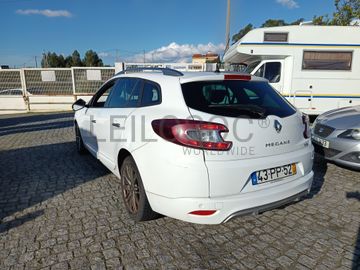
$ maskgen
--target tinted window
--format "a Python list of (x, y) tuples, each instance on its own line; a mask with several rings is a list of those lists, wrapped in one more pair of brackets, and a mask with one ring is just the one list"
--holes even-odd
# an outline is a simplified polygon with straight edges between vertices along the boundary
[(287, 42), (288, 40), (288, 33), (264, 33), (264, 41), (267, 42)]
[(137, 107), (139, 103), (139, 100), (141, 88), (142, 84), (140, 79), (132, 78), (125, 78), (123, 79), (119, 79), (115, 86), (109, 102), (105, 106), (111, 108), (132, 107)]
[(94, 95), (94, 99), (92, 102), (92, 107), (104, 107), (106, 103), (110, 102), (109, 101), (110, 93), (111, 93), (113, 88), (114, 88), (115, 81), (112, 81), (103, 87), (95, 97)]
[(262, 77), (268, 79), (270, 83), (276, 83), (280, 81), (281, 75), (281, 63), (279, 62), (268, 62), (264, 64), (256, 71), (257, 72), (253, 75), (260, 77)]
[(302, 68), (308, 70), (351, 70), (352, 56), (352, 52), (327, 51), (304, 51)]
[(275, 83), (280, 81), (281, 65), (281, 63), (279, 62), (268, 62), (267, 64), (266, 62), (265, 73), (264, 77), (269, 80), (270, 83)]
[(255, 68), (259, 65), (260, 61), (255, 61), (257, 62), (253, 62), (249, 64), (246, 68), (245, 72), (250, 74)]
[(286, 117), (295, 113), (295, 109), (266, 82), (252, 82), (236, 80), (230, 80), (226, 81), (216, 81), (194, 82), (182, 84), (182, 89), (184, 98), (187, 105), (191, 108), (208, 113), (217, 115), (235, 117), (260, 119), (258, 118), (264, 118), (269, 115), (275, 115), (281, 117)]
[(143, 90), (142, 99), (141, 105), (144, 106), (149, 106), (154, 105), (160, 103), (161, 99), (160, 87), (157, 84), (145, 81)]

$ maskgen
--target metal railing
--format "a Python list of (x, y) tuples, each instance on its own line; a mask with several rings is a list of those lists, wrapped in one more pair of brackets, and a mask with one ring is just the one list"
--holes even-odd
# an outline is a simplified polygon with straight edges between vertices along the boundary
[(52, 106), (56, 109), (54, 104), (63, 104), (65, 109), (80, 96), (89, 96), (95, 93), (101, 86), (106, 81), (112, 77), (115, 73), (124, 69), (151, 68), (168, 68), (177, 70), (181, 72), (189, 72), (210, 71), (215, 69), (216, 65), (210, 64), (182, 63), (115, 63), (121, 65), (121, 70), (111, 67), (83, 67), (61, 68), (34, 68), (12, 69), (0, 69), (0, 112), (4, 107), (8, 108), (9, 102), (13, 102), (14, 106), (13, 110), (18, 110), (18, 104), (22, 103), (27, 110), (32, 110), (34, 104), (39, 108), (44, 104), (49, 105), (48, 108)]
[(21, 70), (12, 70), (9, 69), (5, 70), (0, 70), (0, 95), (11, 95), (22, 96), (23, 94), (23, 85), (22, 81)]

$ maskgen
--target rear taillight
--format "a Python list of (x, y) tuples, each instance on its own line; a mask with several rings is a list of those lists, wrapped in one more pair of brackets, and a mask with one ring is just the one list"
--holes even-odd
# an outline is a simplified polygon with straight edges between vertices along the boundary
[(302, 120), (304, 125), (304, 130), (303, 135), (305, 139), (307, 139), (311, 137), (310, 122), (309, 116), (307, 114), (303, 114), (302, 116)]
[(201, 121), (180, 119), (160, 119), (152, 121), (152, 127), (156, 134), (168, 141), (181, 145), (193, 148), (208, 150), (225, 151), (229, 150), (232, 146), (232, 142), (226, 141), (225, 142), (221, 134), (229, 131), (227, 127), (221, 124)]

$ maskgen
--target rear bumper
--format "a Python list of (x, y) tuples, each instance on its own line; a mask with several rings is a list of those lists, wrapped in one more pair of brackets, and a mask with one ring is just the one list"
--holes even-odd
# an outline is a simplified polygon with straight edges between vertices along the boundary
[[(289, 181), (285, 181), (281, 184), (256, 191), (240, 194), (233, 196), (228, 196), (212, 198), (168, 198), (147, 192), (147, 196), (153, 210), (170, 217), (190, 222), (202, 224), (219, 224), (228, 220), (236, 216), (260, 212), (289, 203), (308, 193), (310, 191), (313, 179), (313, 171), (310, 171), (309, 173), (299, 178)], [(216, 210), (215, 213), (209, 216), (200, 216), (189, 214), (191, 212), (197, 210)]]

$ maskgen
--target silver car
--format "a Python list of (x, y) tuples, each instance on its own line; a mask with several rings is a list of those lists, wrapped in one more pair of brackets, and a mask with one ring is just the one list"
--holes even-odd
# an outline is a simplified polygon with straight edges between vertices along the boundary
[(312, 132), (312, 141), (314, 144), (316, 152), (322, 155), (327, 159), (341, 165), (355, 169), (360, 169), (360, 106), (355, 106), (353, 107), (347, 107), (329, 111), (317, 117), (313, 125)]

